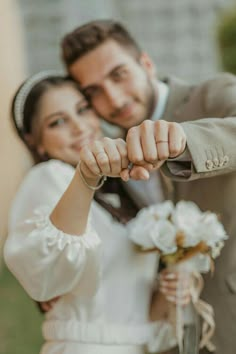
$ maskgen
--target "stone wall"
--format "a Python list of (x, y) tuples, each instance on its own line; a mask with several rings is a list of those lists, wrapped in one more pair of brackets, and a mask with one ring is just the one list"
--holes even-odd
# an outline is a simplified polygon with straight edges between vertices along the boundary
[(198, 81), (211, 76), (218, 70), (217, 55), (215, 40), (215, 27), (217, 16), (222, 9), (230, 5), (234, 0), (170, 0), (166, 1), (160, 0), (134, 0), (130, 1), (124, 0), (40, 0), (19, 0), (24, 21), (29, 68), (30, 73), (46, 68), (61, 68), (59, 45), (62, 35), (76, 26), (94, 18), (102, 18), (113, 17), (122, 21), (139, 40), (144, 49), (151, 55), (157, 65), (158, 73), (169, 73), (190, 80)]

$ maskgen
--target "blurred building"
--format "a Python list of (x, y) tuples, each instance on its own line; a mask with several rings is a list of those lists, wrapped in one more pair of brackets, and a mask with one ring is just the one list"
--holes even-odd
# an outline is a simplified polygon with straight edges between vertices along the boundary
[(106, 18), (111, 17), (121, 20), (139, 40), (144, 49), (151, 55), (157, 65), (158, 73), (164, 74), (166, 73), (181, 77), (188, 80), (198, 81), (210, 77), (218, 70), (217, 50), (215, 40), (215, 26), (217, 17), (220, 11), (232, 4), (234, 0), (170, 0), (166, 1), (162, 0), (69, 0), (40, 0), (40, 6), (38, 0), (18, 0), (20, 5), (23, 18), (26, 38), (28, 63), (30, 74), (44, 68), (61, 68), (59, 46), (60, 40), (64, 33), (83, 23), (96, 18)]
[(0, 64), (0, 75), (1, 79), (0, 84), (0, 159), (1, 166), (0, 185), (0, 256), (2, 246), (6, 233), (8, 212), (10, 204), (16, 189), (23, 175), (28, 168), (30, 163), (30, 158), (23, 145), (16, 136), (9, 118), (11, 101), (14, 93), (16, 89), (22, 81), (26, 74), (25, 56), (24, 49), (24, 44), (22, 32), (22, 25), (16, 1), (12, 0), (0, 0), (0, 12), (1, 16), (0, 27), (0, 45), (1, 49)]

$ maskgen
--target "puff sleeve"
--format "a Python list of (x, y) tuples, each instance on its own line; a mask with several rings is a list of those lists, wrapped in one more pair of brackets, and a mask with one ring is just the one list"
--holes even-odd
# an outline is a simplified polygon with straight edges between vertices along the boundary
[(49, 217), (53, 208), (67, 187), (73, 176), (74, 170), (69, 166), (58, 161), (50, 161), (32, 169), (20, 189), (14, 202), (10, 219), (9, 234), (4, 247), (4, 256), (6, 264), (32, 298), (38, 301), (46, 301), (55, 297), (70, 293), (78, 293), (85, 296), (92, 296), (96, 291), (99, 281), (100, 247), (100, 239), (89, 224), (85, 233), (79, 236), (67, 234), (55, 227)]

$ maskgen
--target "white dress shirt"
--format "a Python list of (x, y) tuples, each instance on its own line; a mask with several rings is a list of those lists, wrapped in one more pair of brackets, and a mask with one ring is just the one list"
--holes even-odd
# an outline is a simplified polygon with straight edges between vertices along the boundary
[[(153, 204), (157, 203), (161, 203), (164, 199), (160, 178), (160, 174), (159, 171), (155, 171), (150, 174), (150, 177), (148, 181), (140, 181), (130, 180), (123, 185), (131, 197), (140, 208)], [(156, 107), (152, 116), (151, 120), (155, 121), (161, 119), (165, 109), (168, 98), (169, 92), (169, 87), (164, 82), (158, 81), (158, 98)]]

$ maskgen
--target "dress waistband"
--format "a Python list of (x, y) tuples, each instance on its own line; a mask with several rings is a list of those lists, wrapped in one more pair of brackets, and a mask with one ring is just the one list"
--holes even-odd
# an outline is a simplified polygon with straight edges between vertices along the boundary
[(82, 323), (75, 321), (67, 321), (52, 320), (48, 321), (45, 321), (42, 328), (44, 338), (48, 341), (71, 341), (85, 343), (104, 344), (137, 345), (143, 345), (147, 343), (152, 334), (155, 329), (155, 324), (150, 324), (150, 323), (139, 325), (123, 325), (86, 323)]

